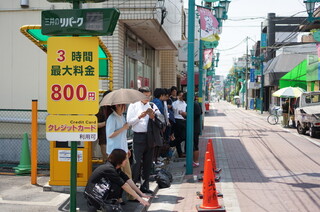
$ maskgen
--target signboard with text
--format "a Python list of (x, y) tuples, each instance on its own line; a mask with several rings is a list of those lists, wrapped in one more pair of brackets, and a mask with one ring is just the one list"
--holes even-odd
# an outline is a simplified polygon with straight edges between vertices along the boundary
[(47, 63), (47, 109), (49, 114), (97, 114), (99, 106), (98, 103), (99, 98), (98, 94), (99, 90), (98, 79), (99, 74), (98, 51), (98, 37), (50, 37), (48, 40)]
[(92, 116), (58, 115), (48, 115), (46, 119), (46, 136), (47, 140), (52, 141), (93, 141), (97, 140), (97, 132), (98, 126), (97, 117), (93, 115)]
[(58, 10), (48, 10), (42, 11), (42, 34), (47, 35), (96, 35), (94, 36), (103, 35), (112, 35), (117, 23), (120, 13), (118, 9), (112, 8), (95, 8), (93, 9), (80, 9)]

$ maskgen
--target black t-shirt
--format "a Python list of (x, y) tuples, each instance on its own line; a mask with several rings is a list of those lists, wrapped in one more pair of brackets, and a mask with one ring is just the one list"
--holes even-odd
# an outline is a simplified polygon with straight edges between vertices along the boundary
[(290, 103), (286, 102), (282, 104), (282, 113), (288, 113), (289, 108), (289, 104)]
[(125, 173), (120, 170), (122, 169), (116, 169), (108, 160), (105, 164), (101, 165), (94, 170), (88, 181), (87, 185), (85, 189), (86, 192), (90, 193), (97, 182), (98, 183), (104, 176), (104, 178), (109, 180), (111, 185), (110, 191), (108, 196), (107, 199), (111, 199), (115, 198), (117, 199), (121, 197), (121, 192), (122, 188), (121, 188), (129, 178)]

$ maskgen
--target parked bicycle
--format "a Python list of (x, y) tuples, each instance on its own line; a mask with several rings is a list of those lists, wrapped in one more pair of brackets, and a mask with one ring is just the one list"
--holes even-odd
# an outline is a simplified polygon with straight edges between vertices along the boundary
[(278, 123), (279, 119), (279, 113), (280, 107), (275, 107), (273, 108), (272, 109), (270, 114), (267, 118), (267, 120), (269, 124), (274, 125)]

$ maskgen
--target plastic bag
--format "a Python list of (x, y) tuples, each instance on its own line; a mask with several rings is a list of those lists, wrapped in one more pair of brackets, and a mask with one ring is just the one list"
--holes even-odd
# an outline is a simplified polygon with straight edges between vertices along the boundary
[(173, 180), (173, 176), (172, 175), (168, 170), (162, 168), (158, 170), (155, 172), (160, 172), (164, 174), (169, 178), (170, 182), (174, 181)]
[(171, 173), (164, 169), (161, 169), (157, 171), (156, 174), (155, 178), (157, 183), (160, 189), (161, 188), (167, 188), (171, 186), (171, 183), (173, 179)]
[(167, 188), (171, 186), (170, 180), (169, 180), (168, 176), (160, 172), (156, 175), (156, 177), (155, 178), (157, 183), (160, 189), (161, 188)]

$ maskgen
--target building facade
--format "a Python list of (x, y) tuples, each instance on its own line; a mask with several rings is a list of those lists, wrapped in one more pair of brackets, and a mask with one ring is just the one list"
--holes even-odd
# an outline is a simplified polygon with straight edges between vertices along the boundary
[[(153, 89), (157, 87), (170, 87), (177, 84), (177, 79), (179, 75), (177, 56), (177, 49), (174, 42), (185, 37), (186, 29), (186, 18), (182, 0), (167, 1), (149, 0), (133, 0), (127, 1), (112, 0), (102, 3), (90, 3), (82, 4), (82, 8), (118, 8), (121, 14), (113, 36), (102, 36), (101, 38), (113, 56), (113, 89), (124, 88), (138, 88), (142, 86), (149, 86)], [(1, 71), (0, 92), (1, 99), (0, 108), (5, 109), (23, 109), (30, 108), (32, 99), (39, 99), (39, 109), (46, 110), (46, 54), (20, 33), (20, 27), (24, 25), (41, 25), (41, 14), (42, 10), (65, 9), (72, 9), (72, 3), (52, 3), (42, 0), (35, 0), (23, 1), (15, 0), (13, 1), (0, 1), (0, 27), (4, 30), (1, 41), (2, 50), (0, 54), (2, 67)], [(109, 89), (109, 83), (105, 80), (100, 80), (100, 89), (105, 90)], [(22, 5), (22, 2), (27, 2), (27, 5)]]
[[(45, 137), (45, 121), (47, 114), (47, 98), (46, 94), (47, 84), (47, 55), (29, 40), (20, 32), (20, 28), (25, 25), (41, 25), (41, 14), (42, 10), (66, 9), (72, 9), (72, 3), (50, 3), (45, 0), (11, 0), (0, 2), (0, 25), (2, 32), (0, 42), (1, 47), (0, 56), (1, 69), (0, 86), (0, 138), (1, 144), (0, 161), (19, 162), (22, 135), (26, 133), (31, 134), (31, 110), (32, 100), (38, 100), (38, 109), (42, 110), (38, 117), (39, 125), (38, 146), (39, 150), (38, 161), (42, 163), (49, 163), (49, 143)], [(174, 43), (186, 37), (186, 18), (182, 0), (161, 1), (155, 0), (111, 0), (101, 3), (91, 3), (81, 4), (82, 8), (118, 8), (121, 14), (114, 32), (112, 36), (104, 36), (100, 37), (111, 53), (113, 60), (113, 89), (124, 88), (132, 88), (136, 89), (142, 86), (148, 86), (152, 89), (159, 87), (169, 88), (179, 82), (182, 65), (177, 60), (177, 49)], [(102, 78), (99, 82), (99, 89), (104, 90), (109, 89), (109, 81)]]

